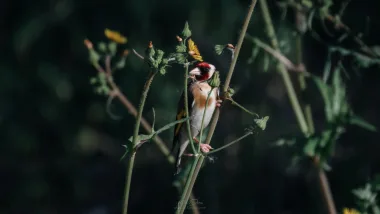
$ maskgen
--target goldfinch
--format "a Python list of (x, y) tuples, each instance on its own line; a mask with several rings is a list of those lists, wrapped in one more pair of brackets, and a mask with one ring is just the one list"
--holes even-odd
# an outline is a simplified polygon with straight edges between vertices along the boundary
[[(209, 124), (215, 108), (220, 106), (221, 101), (219, 99), (219, 88), (214, 88), (210, 95), (207, 107), (206, 102), (207, 98), (212, 88), (207, 81), (212, 77), (215, 72), (215, 66), (205, 62), (199, 62), (189, 73), (190, 78), (192, 79), (188, 84), (188, 108), (190, 116), (190, 123), (191, 131), (194, 142), (199, 143), (199, 142), (196, 138), (200, 132), (202, 120), (205, 108), (206, 109), (203, 128), (206, 128)], [(177, 124), (175, 127), (173, 142), (172, 153), (176, 146), (178, 147), (176, 157), (176, 161), (175, 166), (177, 175), (180, 171), (181, 158), (189, 143), (189, 139), (187, 129), (186, 122)], [(186, 113), (184, 105), (184, 93), (182, 93), (178, 106), (176, 121), (186, 117)], [(202, 152), (207, 153), (212, 149), (210, 145), (206, 144), (202, 144), (200, 145)]]

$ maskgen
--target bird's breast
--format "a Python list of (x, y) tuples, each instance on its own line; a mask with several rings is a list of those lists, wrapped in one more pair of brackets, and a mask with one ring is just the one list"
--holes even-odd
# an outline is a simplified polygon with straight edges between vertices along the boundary
[(216, 96), (215, 89), (210, 95), (208, 100), (207, 102), (207, 98), (212, 88), (206, 83), (196, 83), (191, 86), (191, 90), (194, 98), (194, 107), (198, 108), (199, 109), (204, 109), (206, 106), (207, 104), (207, 107), (211, 107), (213, 104), (215, 107), (216, 103)]

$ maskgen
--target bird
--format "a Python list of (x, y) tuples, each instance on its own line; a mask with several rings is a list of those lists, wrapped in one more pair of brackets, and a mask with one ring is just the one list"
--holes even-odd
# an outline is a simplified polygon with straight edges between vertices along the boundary
[[(220, 106), (222, 101), (219, 98), (219, 88), (213, 88), (209, 85), (208, 81), (214, 74), (216, 70), (215, 66), (206, 62), (198, 62), (195, 66), (189, 73), (190, 80), (188, 83), (188, 109), (190, 116), (191, 137), (193, 137), (194, 142), (199, 143), (199, 141), (195, 138), (199, 135), (201, 127), (203, 114), (205, 112), (205, 116), (203, 124), (203, 128), (206, 128), (209, 124), (215, 109)], [(180, 170), (181, 159), (189, 143), (188, 129), (187, 128), (186, 121), (175, 125), (173, 141), (172, 153), (177, 146), (175, 157), (176, 157), (175, 168), (175, 174), (179, 174)], [(178, 105), (176, 120), (184, 119), (186, 116), (184, 101), (184, 92), (182, 92)], [(207, 144), (200, 144), (201, 151), (205, 153), (209, 152), (212, 147)], [(207, 105), (206, 105), (207, 97), (212, 89)]]

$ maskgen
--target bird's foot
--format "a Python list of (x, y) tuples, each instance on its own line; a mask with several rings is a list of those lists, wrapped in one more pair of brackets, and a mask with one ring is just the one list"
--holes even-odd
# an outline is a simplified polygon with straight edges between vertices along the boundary
[(212, 149), (213, 149), (209, 144), (205, 144), (201, 143), (200, 146), (201, 150), (203, 153), (207, 153)]
[(199, 142), (199, 141), (198, 139), (194, 137), (193, 140), (195, 141), (193, 142), (200, 143), (200, 146), (201, 150), (203, 153), (207, 153), (212, 149), (214, 149), (208, 144), (204, 144)]
[(218, 100), (216, 100), (216, 107), (220, 107), (222, 102), (224, 102), (220, 99)]

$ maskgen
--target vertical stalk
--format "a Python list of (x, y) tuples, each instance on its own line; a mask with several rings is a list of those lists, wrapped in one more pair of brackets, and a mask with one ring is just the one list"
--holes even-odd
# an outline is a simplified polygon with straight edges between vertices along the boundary
[[(184, 82), (184, 101), (186, 116), (190, 118), (188, 106), (188, 72), (189, 64), (187, 61), (185, 64)], [(193, 137), (191, 132), (190, 119), (186, 121), (187, 130), (189, 139), (191, 146), (192, 149), (194, 154), (196, 154), (198, 153), (194, 146)]]
[[(289, 98), (297, 119), (299, 125), (302, 132), (306, 135), (309, 133), (308, 127), (303, 113), (299, 102), (293, 86), (289, 75), (288, 72), (285, 67), (282, 63), (278, 63), (277, 66), (277, 70), (279, 70), (281, 74), (288, 94)], [(270, 14), (266, 0), (260, 0), (260, 4), (266, 28), (266, 31), (272, 46), (275, 50), (279, 51), (279, 47), (277, 38), (276, 37)]]
[[(251, 0), (251, 4), (244, 23), (235, 49), (234, 56), (231, 63), (226, 79), (223, 90), (224, 95), (227, 92), (234, 70), (241, 47), (244, 40), (247, 29), (253, 12), (256, 4), (258, 0)], [(205, 157), (203, 156), (197, 156), (193, 164), (196, 164), (194, 170), (188, 175), (187, 183), (189, 183), (184, 190), (179, 205), (181, 206), (177, 210), (176, 214), (183, 214), (185, 208), (190, 196), (189, 192), (191, 192)], [(206, 141), (206, 144), (210, 144), (213, 135), (217, 124), (220, 112), (218, 107), (214, 112), (209, 131)]]
[[(296, 95), (289, 75), (286, 69), (283, 64), (279, 63), (277, 68), (282, 75), (293, 109), (295, 113), (302, 132), (306, 136), (310, 136), (314, 131), (314, 127), (311, 114), (311, 108), (306, 106), (305, 112), (308, 116), (306, 119), (299, 103), (298, 99)], [(318, 172), (318, 176), (323, 194), (327, 205), (329, 214), (336, 214), (336, 211), (332, 196), (325, 173), (324, 173), (323, 169), (319, 168), (319, 160), (316, 158), (314, 158), (314, 162), (317, 167)], [(270, 40), (271, 44), (275, 50), (279, 51), (278, 41), (277, 40), (269, 11), (266, 0), (260, 0), (260, 3), (267, 29), (267, 33)], [(302, 46), (302, 41), (300, 36), (296, 41), (297, 49), (298, 49), (297, 56), (298, 63), (302, 63), (302, 54), (301, 50)], [(301, 90), (306, 88), (305, 80), (302, 73), (299, 80), (301, 85)]]
[(138, 134), (140, 126), (142, 115), (145, 103), (149, 90), (151, 84), (155, 76), (156, 72), (152, 71), (151, 71), (147, 80), (144, 86), (142, 94), (140, 101), (139, 108), (134, 129), (133, 141), (132, 142), (133, 150), (128, 162), (126, 180), (125, 188), (125, 192), (123, 208), (123, 214), (127, 214), (128, 212), (128, 205), (129, 199), (130, 187), (133, 171), (134, 164), (134, 160), (136, 156), (136, 152), (134, 148), (138, 142), (137, 143)]

